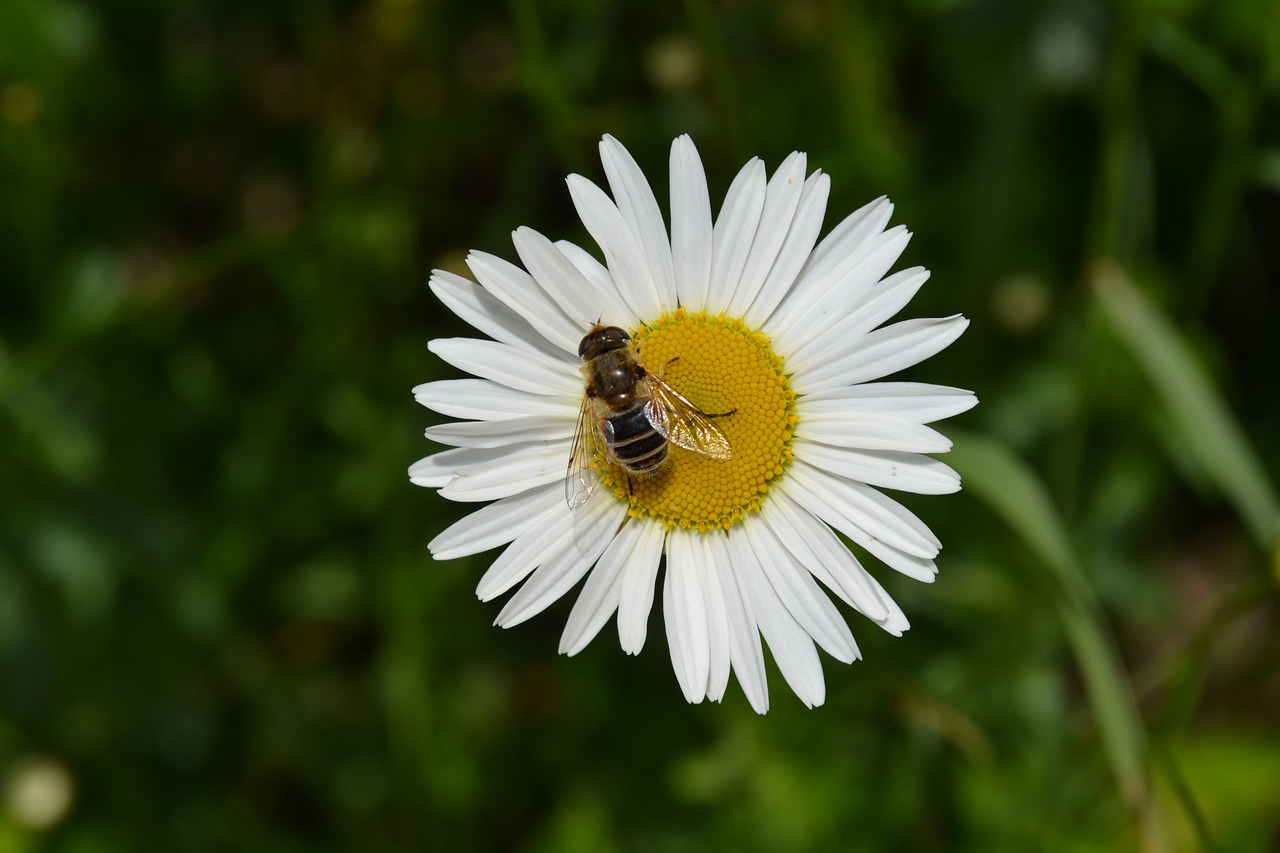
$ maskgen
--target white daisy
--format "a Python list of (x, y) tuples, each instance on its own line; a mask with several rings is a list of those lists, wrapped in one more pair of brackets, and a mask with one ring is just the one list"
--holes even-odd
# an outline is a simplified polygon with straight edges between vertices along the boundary
[[(893, 206), (882, 198), (851, 214), (818, 243), (830, 182), (820, 171), (806, 176), (806, 155), (793, 152), (767, 180), (764, 163), (754, 158), (737, 175), (714, 223), (703, 166), (689, 136), (674, 140), (670, 161), (670, 233), (643, 173), (621, 143), (606, 135), (599, 148), (612, 197), (578, 174), (567, 178), (572, 199), (606, 263), (579, 247), (520, 227), (513, 238), (523, 269), (486, 253), (472, 252), (467, 263), (479, 283), (436, 270), (430, 287), (459, 316), (491, 339), (437, 339), (429, 348), (448, 363), (478, 378), (435, 381), (413, 389), (418, 402), (457, 421), (428, 428), (427, 438), (453, 447), (411, 465), (410, 479), (455, 501), (491, 502), (448, 528), (429, 544), (435, 559), (451, 559), (505, 546), (478, 584), (484, 602), (518, 587), (495, 621), (508, 628), (541, 612), (586, 577), (560, 641), (561, 653), (580, 652), (616, 612), (621, 648), (639, 654), (661, 570), (664, 623), (676, 677), (688, 702), (722, 699), (732, 670), (757, 713), (768, 710), (764, 642), (790, 687), (810, 708), (824, 702), (825, 686), (816, 646), (846, 664), (861, 656), (845, 620), (822, 587), (893, 635), (909, 628), (903, 612), (842, 541), (841, 534), (893, 569), (919, 581), (932, 582), (940, 542), (916, 516), (878, 489), (941, 495), (961, 488), (955, 471), (925, 454), (947, 452), (951, 442), (926, 424), (969, 410), (977, 401), (970, 391), (926, 384), (876, 381), (942, 351), (967, 328), (963, 316), (884, 323), (903, 308), (929, 276), (918, 266), (885, 277), (911, 237), (903, 226), (886, 229)], [(714, 420), (731, 448), (727, 460), (670, 445), (658, 473), (636, 477), (598, 450), (589, 460), (599, 484), (579, 509), (570, 509), (563, 484), (585, 385), (578, 345), (597, 322), (629, 332), (638, 360)]]

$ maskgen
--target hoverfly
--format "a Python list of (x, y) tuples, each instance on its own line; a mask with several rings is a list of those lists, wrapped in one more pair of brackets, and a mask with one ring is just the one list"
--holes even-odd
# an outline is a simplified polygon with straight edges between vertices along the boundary
[(597, 324), (583, 338), (579, 347), (585, 391), (575, 431), (565, 481), (565, 497), (571, 510), (583, 506), (598, 484), (600, 475), (592, 463), (600, 454), (637, 476), (656, 474), (667, 458), (667, 442), (716, 459), (727, 459), (731, 454), (729, 441), (712, 418), (731, 414), (708, 415), (638, 362), (630, 335), (622, 328)]

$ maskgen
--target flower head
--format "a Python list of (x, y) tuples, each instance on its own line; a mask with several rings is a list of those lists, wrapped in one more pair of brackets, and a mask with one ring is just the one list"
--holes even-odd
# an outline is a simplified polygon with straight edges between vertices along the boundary
[[(512, 236), (524, 269), (482, 252), (472, 252), (467, 262), (478, 283), (436, 270), (430, 287), (447, 306), (490, 339), (435, 339), (430, 350), (475, 378), (430, 382), (413, 389), (418, 402), (457, 421), (428, 428), (427, 437), (453, 447), (411, 465), (410, 479), (456, 501), (491, 502), (445, 530), (429, 544), (436, 559), (450, 559), (504, 546), (476, 590), (486, 602), (519, 586), (495, 620), (507, 628), (536, 615), (586, 577), (564, 630), (559, 651), (572, 655), (583, 649), (615, 613), (622, 649), (640, 653), (660, 571), (666, 635), (678, 683), (689, 702), (722, 699), (732, 670), (756, 712), (768, 710), (762, 636), (791, 689), (810, 707), (824, 702), (825, 688), (816, 646), (845, 663), (861, 657), (852, 634), (825, 589), (893, 635), (909, 627), (903, 612), (845, 544), (840, 534), (893, 569), (918, 580), (932, 582), (940, 543), (921, 520), (879, 489), (938, 494), (959, 490), (958, 475), (928, 454), (948, 451), (951, 442), (927, 425), (974, 406), (973, 393), (950, 387), (879, 380), (939, 352), (963, 333), (965, 318), (917, 319), (882, 325), (903, 308), (929, 276), (921, 267), (886, 275), (910, 239), (903, 226), (886, 229), (893, 207), (883, 197), (854, 212), (818, 242), (829, 189), (827, 175), (806, 173), (806, 155), (793, 152), (769, 178), (759, 158), (742, 167), (714, 221), (701, 160), (687, 135), (673, 141), (670, 165), (670, 231), (664, 222), (654, 192), (625, 147), (607, 135), (599, 146), (612, 197), (580, 175), (567, 179), (573, 200), (605, 263), (580, 247), (520, 227)], [(607, 346), (586, 349), (583, 338), (599, 326), (616, 327)]]

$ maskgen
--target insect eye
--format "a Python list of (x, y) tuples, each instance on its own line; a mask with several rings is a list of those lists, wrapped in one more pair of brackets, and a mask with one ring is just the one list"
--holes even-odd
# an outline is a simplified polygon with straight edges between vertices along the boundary
[(580, 342), (578, 353), (579, 357), (585, 359), (601, 352), (616, 349), (630, 341), (630, 335), (622, 328), (610, 326), (611, 327), (598, 327), (589, 332)]

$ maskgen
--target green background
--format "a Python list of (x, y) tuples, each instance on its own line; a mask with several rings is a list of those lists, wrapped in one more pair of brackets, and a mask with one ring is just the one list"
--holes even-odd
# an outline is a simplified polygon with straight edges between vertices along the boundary
[[(789, 2), (571, 2), (2, 0), (0, 25), (0, 852), (176, 850), (1268, 850), (1280, 845), (1280, 612), (1273, 477), (1280, 468), (1280, 6), (1271, 0)], [(901, 263), (934, 270), (906, 316), (968, 315), (974, 323), (957, 344), (904, 377), (975, 389), (983, 404), (945, 425), (967, 489), (957, 496), (906, 500), (944, 540), (938, 582), (928, 587), (874, 568), (914, 624), (900, 640), (849, 613), (866, 661), (847, 667), (827, 660), (828, 704), (806, 711), (771, 668), (772, 712), (757, 718), (735, 684), (722, 705), (686, 706), (675, 683), (657, 611), (641, 657), (622, 654), (612, 625), (577, 659), (554, 653), (570, 601), (506, 633), (472, 591), (491, 555), (436, 564), (425, 543), (464, 510), (406, 482), (405, 467), (431, 451), (411, 386), (455, 375), (425, 350), (429, 338), (466, 333), (425, 288), (431, 267), (459, 270), (469, 247), (514, 259), (508, 232), (521, 225), (588, 244), (562, 180), (571, 171), (602, 181), (595, 144), (606, 131), (625, 143), (664, 195), (672, 137), (691, 132), (704, 157), (715, 205), (749, 155), (774, 165), (796, 148), (833, 178), (827, 226), (882, 193), (916, 235)]]

